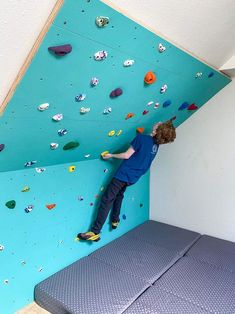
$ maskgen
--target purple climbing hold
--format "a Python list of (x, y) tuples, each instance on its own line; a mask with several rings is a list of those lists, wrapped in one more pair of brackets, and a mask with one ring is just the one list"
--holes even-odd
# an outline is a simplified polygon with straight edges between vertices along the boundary
[(49, 47), (48, 50), (52, 52), (56, 55), (59, 56), (63, 56), (71, 52), (72, 50), (72, 46), (70, 44), (66, 44), (66, 45), (57, 46)]
[(121, 88), (117, 88), (111, 92), (110, 95), (111, 98), (114, 98), (119, 96), (122, 95), (123, 92)]
[(3, 151), (4, 147), (5, 149), (5, 144), (0, 144), (0, 152)]
[(189, 104), (188, 102), (183, 102), (179, 108), (177, 109), (180, 110), (180, 111), (185, 109), (188, 108)]
[(163, 106), (164, 108), (169, 106), (170, 104), (171, 106), (171, 100), (166, 100), (163, 104)]

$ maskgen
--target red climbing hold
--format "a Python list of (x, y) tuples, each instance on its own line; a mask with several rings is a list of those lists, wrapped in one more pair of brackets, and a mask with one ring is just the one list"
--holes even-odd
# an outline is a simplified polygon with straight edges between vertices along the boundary
[(195, 110), (199, 109), (198, 108), (193, 102), (191, 105), (189, 105), (187, 109), (190, 111)]

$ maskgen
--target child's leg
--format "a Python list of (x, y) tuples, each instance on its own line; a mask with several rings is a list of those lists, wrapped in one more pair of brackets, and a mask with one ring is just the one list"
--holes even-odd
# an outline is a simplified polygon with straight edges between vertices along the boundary
[(123, 182), (115, 178), (114, 177), (108, 186), (101, 199), (100, 205), (98, 209), (98, 212), (97, 217), (91, 229), (91, 231), (97, 234), (100, 233), (101, 230), (105, 222), (109, 212), (116, 198), (119, 193), (127, 184), (126, 182)]
[(117, 222), (121, 219), (119, 219), (121, 207), (124, 196), (124, 193), (126, 189), (127, 185), (125, 185), (119, 192), (117, 195), (113, 204), (113, 208), (111, 216), (111, 221), (113, 222)]

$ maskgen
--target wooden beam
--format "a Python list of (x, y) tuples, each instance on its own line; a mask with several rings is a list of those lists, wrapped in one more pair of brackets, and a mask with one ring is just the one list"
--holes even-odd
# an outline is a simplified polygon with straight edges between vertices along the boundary
[(0, 106), (0, 116), (2, 115), (6, 107), (10, 101), (17, 87), (24, 75), (32, 61), (32, 60), (37, 52), (45, 36), (54, 20), (58, 13), (64, 3), (64, 0), (57, 0), (57, 1), (45, 24), (43, 28), (37, 38), (33, 46), (28, 55), (15, 79), (8, 92), (3, 102)]

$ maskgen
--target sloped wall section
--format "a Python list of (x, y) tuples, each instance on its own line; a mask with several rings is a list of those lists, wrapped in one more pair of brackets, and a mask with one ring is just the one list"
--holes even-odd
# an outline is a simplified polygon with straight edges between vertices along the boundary
[[(89, 154), (91, 159), (99, 158), (101, 152), (105, 150), (113, 151), (128, 143), (133, 136), (137, 127), (144, 127), (147, 133), (154, 122), (176, 117), (175, 126), (179, 125), (229, 82), (229, 78), (209, 67), (113, 9), (99, 1), (80, 1), (66, 0), (56, 19), (44, 39), (39, 50), (18, 87), (4, 114), (0, 119), (1, 144), (5, 145), (0, 154), (0, 171), (8, 171), (22, 169), (28, 161), (37, 161), (36, 166), (41, 167), (75, 161), (83, 161)], [(72, 51), (64, 56), (58, 56), (48, 51), (48, 47), (68, 44), (72, 46)], [(156, 74), (156, 82), (150, 85), (144, 83), (144, 77), (149, 70)], [(97, 16), (109, 17), (109, 24), (103, 27), (98, 27), (95, 22)], [(64, 151), (62, 146), (71, 141), (79, 142), (80, 146), (76, 149)], [(107, 51), (107, 57), (99, 61), (95, 61), (94, 54), (99, 51)], [(111, 98), (109, 93), (118, 88), (122, 90), (122, 95)], [(49, 108), (42, 113), (37, 109), (39, 104), (49, 103)], [(51, 118), (57, 114), (63, 114), (63, 120), (55, 122)], [(99, 84), (95, 86), (90, 85), (93, 77), (99, 79)], [(127, 67), (123, 65), (126, 60), (134, 60), (134, 64)], [(57, 135), (60, 129), (67, 129), (67, 134), (63, 136)], [(75, 99), (81, 94), (86, 94), (86, 98), (80, 102)], [(50, 150), (50, 143), (60, 144), (56, 150)], [(91, 110), (86, 113), (80, 113), (81, 107)], [(112, 111), (105, 115), (104, 111), (110, 107)], [(110, 131), (115, 131), (115, 136), (108, 136)], [(133, 114), (130, 119), (126, 119), (129, 112)], [(167, 84), (167, 90), (160, 89)]]

